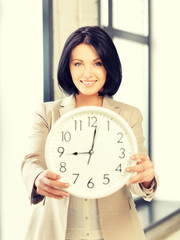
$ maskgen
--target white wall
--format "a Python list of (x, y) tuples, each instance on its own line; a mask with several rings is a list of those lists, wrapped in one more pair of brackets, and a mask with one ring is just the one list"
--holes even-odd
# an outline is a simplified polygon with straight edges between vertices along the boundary
[(180, 16), (179, 12), (180, 6), (180, 0), (153, 0), (152, 3), (152, 79), (152, 102), (153, 106), (152, 111), (152, 139), (153, 159), (159, 176), (160, 184), (159, 189), (156, 195), (158, 199), (167, 200), (180, 201), (180, 193), (179, 189), (180, 177), (180, 156), (179, 152), (180, 148), (180, 91), (180, 29), (179, 31)]
[(0, 5), (0, 76), (0, 143), (1, 191), (1, 239), (6, 240), (15, 239), (22, 240), (28, 221), (30, 213), (30, 206), (28, 197), (24, 186), (22, 182), (20, 171), (20, 164), (23, 158), (24, 153), (25, 141), (31, 121), (32, 113), (39, 103), (43, 101), (43, 56), (42, 23), (42, 1), (32, 0), (1, 0)]

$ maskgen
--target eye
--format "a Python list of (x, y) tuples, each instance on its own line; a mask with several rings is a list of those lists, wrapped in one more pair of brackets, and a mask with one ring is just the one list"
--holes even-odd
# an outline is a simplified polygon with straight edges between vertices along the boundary
[(81, 66), (83, 64), (79, 62), (78, 62), (73, 65), (77, 66)]
[(96, 62), (95, 65), (96, 66), (102, 66), (102, 62), (98, 61), (100, 62)]

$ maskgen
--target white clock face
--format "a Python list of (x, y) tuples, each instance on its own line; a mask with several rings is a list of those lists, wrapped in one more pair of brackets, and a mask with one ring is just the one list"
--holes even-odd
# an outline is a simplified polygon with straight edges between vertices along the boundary
[(133, 154), (137, 152), (137, 146), (136, 139), (132, 130), (126, 121), (121, 117), (119, 115), (108, 109), (100, 107), (80, 107), (62, 116), (54, 125), (48, 136), (46, 144), (46, 152), (45, 156), (48, 169), (49, 169), (61, 175), (61, 181), (70, 183), (70, 187), (66, 191), (75, 196), (83, 198), (99, 198), (107, 196), (119, 190), (127, 181), (132, 175), (129, 173), (125, 172), (125, 167), (134, 165), (136, 163), (128, 158)]

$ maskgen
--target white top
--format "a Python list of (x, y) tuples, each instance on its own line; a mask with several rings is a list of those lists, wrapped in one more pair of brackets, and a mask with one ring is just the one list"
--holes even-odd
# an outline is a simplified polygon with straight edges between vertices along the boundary
[(100, 227), (99, 218), (99, 213), (98, 209), (97, 200), (91, 199), (83, 199), (72, 196), (70, 196), (69, 203), (68, 217), (67, 224), (66, 240), (103, 240), (103, 239)]

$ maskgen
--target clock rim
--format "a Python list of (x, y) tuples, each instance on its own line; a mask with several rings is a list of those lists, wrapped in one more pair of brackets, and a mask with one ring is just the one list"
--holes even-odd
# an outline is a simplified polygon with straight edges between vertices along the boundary
[[(95, 111), (95, 113), (100, 111), (100, 112), (108, 114), (110, 116), (119, 120), (124, 124), (126, 129), (130, 135), (132, 144), (133, 144), (133, 154), (137, 153), (138, 151), (138, 147), (136, 138), (134, 133), (128, 122), (120, 115), (117, 113), (109, 109), (104, 107), (92, 106), (84, 106), (82, 107), (76, 108), (62, 115), (55, 123), (50, 130), (47, 137), (45, 147), (45, 159), (47, 167), (48, 168), (53, 171), (50, 164), (48, 159), (50, 159), (48, 146), (49, 144), (52, 140), (54, 133), (56, 133), (56, 128), (65, 121), (70, 118), (77, 114), (85, 112), (90, 112)], [(122, 182), (122, 178), (119, 183), (114, 186), (116, 187), (110, 187), (109, 189), (105, 189), (104, 191), (92, 193), (87, 193), (79, 192), (74, 188), (71, 186), (65, 189), (61, 188), (63, 190), (71, 194), (76, 197), (82, 198), (93, 199), (103, 198), (113, 194), (114, 193), (121, 189), (125, 184), (132, 176), (136, 174), (137, 173), (127, 173), (127, 177), (123, 179), (123, 184)], [(131, 166), (135, 165), (137, 161), (132, 161), (132, 162)], [(63, 182), (61, 178), (59, 181)]]

